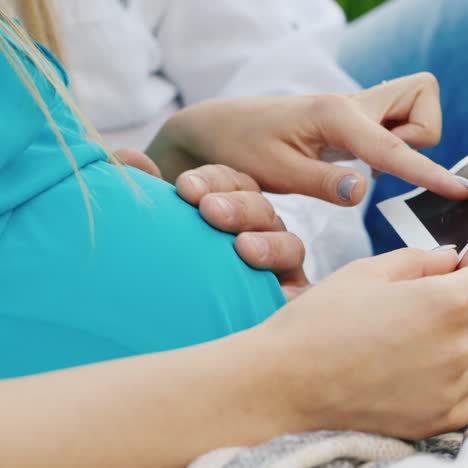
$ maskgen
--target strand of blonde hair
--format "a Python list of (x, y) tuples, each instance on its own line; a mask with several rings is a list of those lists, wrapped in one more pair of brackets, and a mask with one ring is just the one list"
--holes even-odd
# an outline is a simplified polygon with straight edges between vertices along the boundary
[(56, 4), (54, 0), (14, 0), (18, 15), (24, 27), (33, 39), (50, 49), (59, 59), (63, 63), (65, 63), (65, 56), (60, 35), (57, 18)]

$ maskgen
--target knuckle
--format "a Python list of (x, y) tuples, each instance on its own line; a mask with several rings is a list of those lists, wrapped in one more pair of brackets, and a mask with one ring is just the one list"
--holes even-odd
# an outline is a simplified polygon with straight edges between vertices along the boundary
[(383, 132), (379, 143), (384, 153), (388, 153), (388, 154), (402, 151), (403, 149), (407, 150), (407, 145), (400, 139), (391, 133), (389, 132)]
[(376, 135), (376, 150), (372, 160), (372, 164), (373, 168), (383, 170), (387, 172), (397, 170), (395, 166), (394, 157), (404, 152), (408, 151), (408, 146), (400, 138), (388, 131), (383, 131)]
[(243, 183), (242, 180), (237, 172), (233, 170), (231, 173), (226, 175), (230, 180), (231, 185), (230, 189), (234, 191), (238, 191), (243, 190), (247, 188)]
[(320, 181), (318, 185), (316, 197), (323, 200), (341, 202), (343, 201), (339, 198), (336, 188), (336, 178), (335, 174), (336, 168), (331, 164), (330, 167), (323, 170), (320, 177)]
[(465, 326), (468, 321), (468, 308), (467, 293), (462, 291), (454, 291), (451, 293), (439, 285), (434, 282), (432, 284), (428, 283), (428, 287), (424, 289), (425, 294), (426, 308), (435, 326), (442, 327)]
[(232, 203), (235, 209), (234, 226), (237, 229), (241, 229), (246, 230), (250, 229), (262, 231), (266, 231), (271, 230), (276, 217), (276, 215), (273, 207), (269, 202), (262, 194), (255, 192), (244, 192), (246, 191), (232, 194)]
[(270, 246), (268, 260), (270, 264), (273, 269), (278, 267), (281, 263), (284, 257), (285, 247), (284, 243), (284, 239), (279, 238), (275, 237), (270, 239)]
[(464, 311), (467, 307), (467, 295), (465, 292), (461, 291), (454, 291), (451, 296), (450, 298), (450, 302), (451, 308), (455, 311), (460, 312)]
[(422, 287), (420, 293), (421, 298), (425, 301), (427, 312), (431, 314), (429, 315), (440, 324), (440, 322), (446, 322), (451, 318), (454, 307), (453, 298), (439, 281), (436, 281), (432, 278), (426, 278), (420, 282)]
[(237, 172), (237, 176), (241, 182), (242, 187), (246, 187), (251, 191), (260, 192), (261, 190), (260, 186), (259, 185), (256, 180), (247, 174), (246, 174), (242, 172)]
[(463, 374), (466, 370), (467, 361), (468, 355), (468, 346), (466, 342), (466, 338), (464, 335), (463, 339), (454, 340), (451, 344), (447, 352), (447, 363), (456, 375), (459, 376)]
[(425, 71), (418, 74), (417, 75), (417, 76), (425, 85), (430, 87), (438, 91), (439, 89), (439, 83), (435, 75), (430, 72)]
[(468, 290), (463, 287), (456, 287), (447, 280), (442, 283), (442, 285), (438, 292), (438, 296), (447, 303), (450, 310), (457, 313), (456, 316), (460, 317), (464, 317), (468, 312)]
[(249, 225), (250, 217), (249, 219), (248, 202), (244, 198), (240, 197), (232, 197), (227, 196), (233, 208), (234, 212), (233, 216), (228, 219), (226, 223), (229, 228), (239, 231), (248, 229)]
[(433, 128), (426, 128), (426, 132), (425, 139), (426, 144), (430, 146), (434, 146), (438, 144), (441, 140), (442, 134), (441, 130)]
[(208, 223), (213, 225), (222, 230), (233, 231), (238, 229), (243, 221), (242, 217), (243, 215), (236, 202), (229, 197), (229, 194), (211, 193), (205, 195), (200, 202), (199, 209), (202, 216)]
[(449, 425), (445, 416), (431, 418), (416, 426), (412, 431), (410, 438), (414, 440), (424, 440), (434, 436), (434, 435), (449, 432)]
[(213, 182), (217, 184), (219, 187), (223, 187), (226, 191), (238, 191), (247, 190), (260, 192), (260, 189), (255, 180), (248, 175), (222, 164), (211, 165), (211, 175)]
[(376, 269), (374, 262), (369, 258), (365, 258), (363, 259), (359, 259), (352, 262), (342, 268), (341, 271), (359, 275), (361, 277), (367, 276), (374, 273)]
[(442, 127), (431, 123), (420, 123), (419, 126), (421, 133), (421, 146), (433, 146), (437, 145), (440, 141), (442, 134)]
[(315, 114), (323, 115), (327, 115), (331, 112), (336, 112), (337, 110), (349, 105), (349, 100), (346, 96), (335, 94), (327, 94), (323, 95), (317, 96), (311, 101), (311, 111)]

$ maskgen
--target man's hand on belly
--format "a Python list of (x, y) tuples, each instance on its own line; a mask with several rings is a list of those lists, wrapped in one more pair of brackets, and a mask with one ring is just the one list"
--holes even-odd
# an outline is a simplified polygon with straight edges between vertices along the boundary
[(278, 217), (269, 201), (263, 196), (257, 183), (249, 176), (222, 165), (208, 165), (186, 172), (179, 176), (176, 182), (177, 193), (187, 202), (199, 208), (201, 216), (212, 226), (223, 231), (237, 234), (235, 248), (239, 256), (249, 265), (255, 268), (273, 271), (278, 278), (284, 293), (288, 300), (293, 299), (310, 287), (303, 270), (305, 251), (302, 241), (293, 233), (287, 232), (282, 220)]
[[(249, 265), (255, 268), (273, 271), (278, 278), (284, 293), (288, 300), (293, 299), (310, 287), (303, 270), (303, 264), (305, 252), (301, 240), (293, 234), (289, 233), (269, 202), (262, 194), (257, 183), (249, 176), (222, 165), (208, 165), (183, 173), (176, 181), (177, 192), (185, 201), (199, 208), (201, 214), (207, 223), (220, 230), (237, 234), (235, 248), (239, 256)], [(150, 158), (137, 150), (123, 149), (116, 153), (124, 164), (135, 167), (157, 177), (162, 177), (159, 169)]]

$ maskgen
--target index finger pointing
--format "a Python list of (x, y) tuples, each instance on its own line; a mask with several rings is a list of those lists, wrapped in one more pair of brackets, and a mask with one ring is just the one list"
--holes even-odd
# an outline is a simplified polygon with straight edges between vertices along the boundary
[(375, 169), (386, 172), (401, 178), (415, 185), (423, 187), (442, 196), (453, 199), (468, 199), (468, 190), (458, 182), (452, 173), (411, 148), (395, 135), (351, 106), (346, 111), (336, 115), (334, 131), (338, 133), (338, 143)]

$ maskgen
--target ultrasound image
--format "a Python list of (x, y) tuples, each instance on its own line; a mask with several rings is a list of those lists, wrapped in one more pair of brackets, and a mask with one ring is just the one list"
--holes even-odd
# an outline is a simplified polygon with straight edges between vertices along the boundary
[[(433, 193), (427, 191), (420, 195), (406, 201), (406, 203), (419, 219), (426, 228), (440, 245), (456, 244), (458, 253), (460, 253), (468, 242), (468, 200), (460, 201), (449, 200)], [(468, 179), (468, 166), (466, 166), (456, 174)]]

